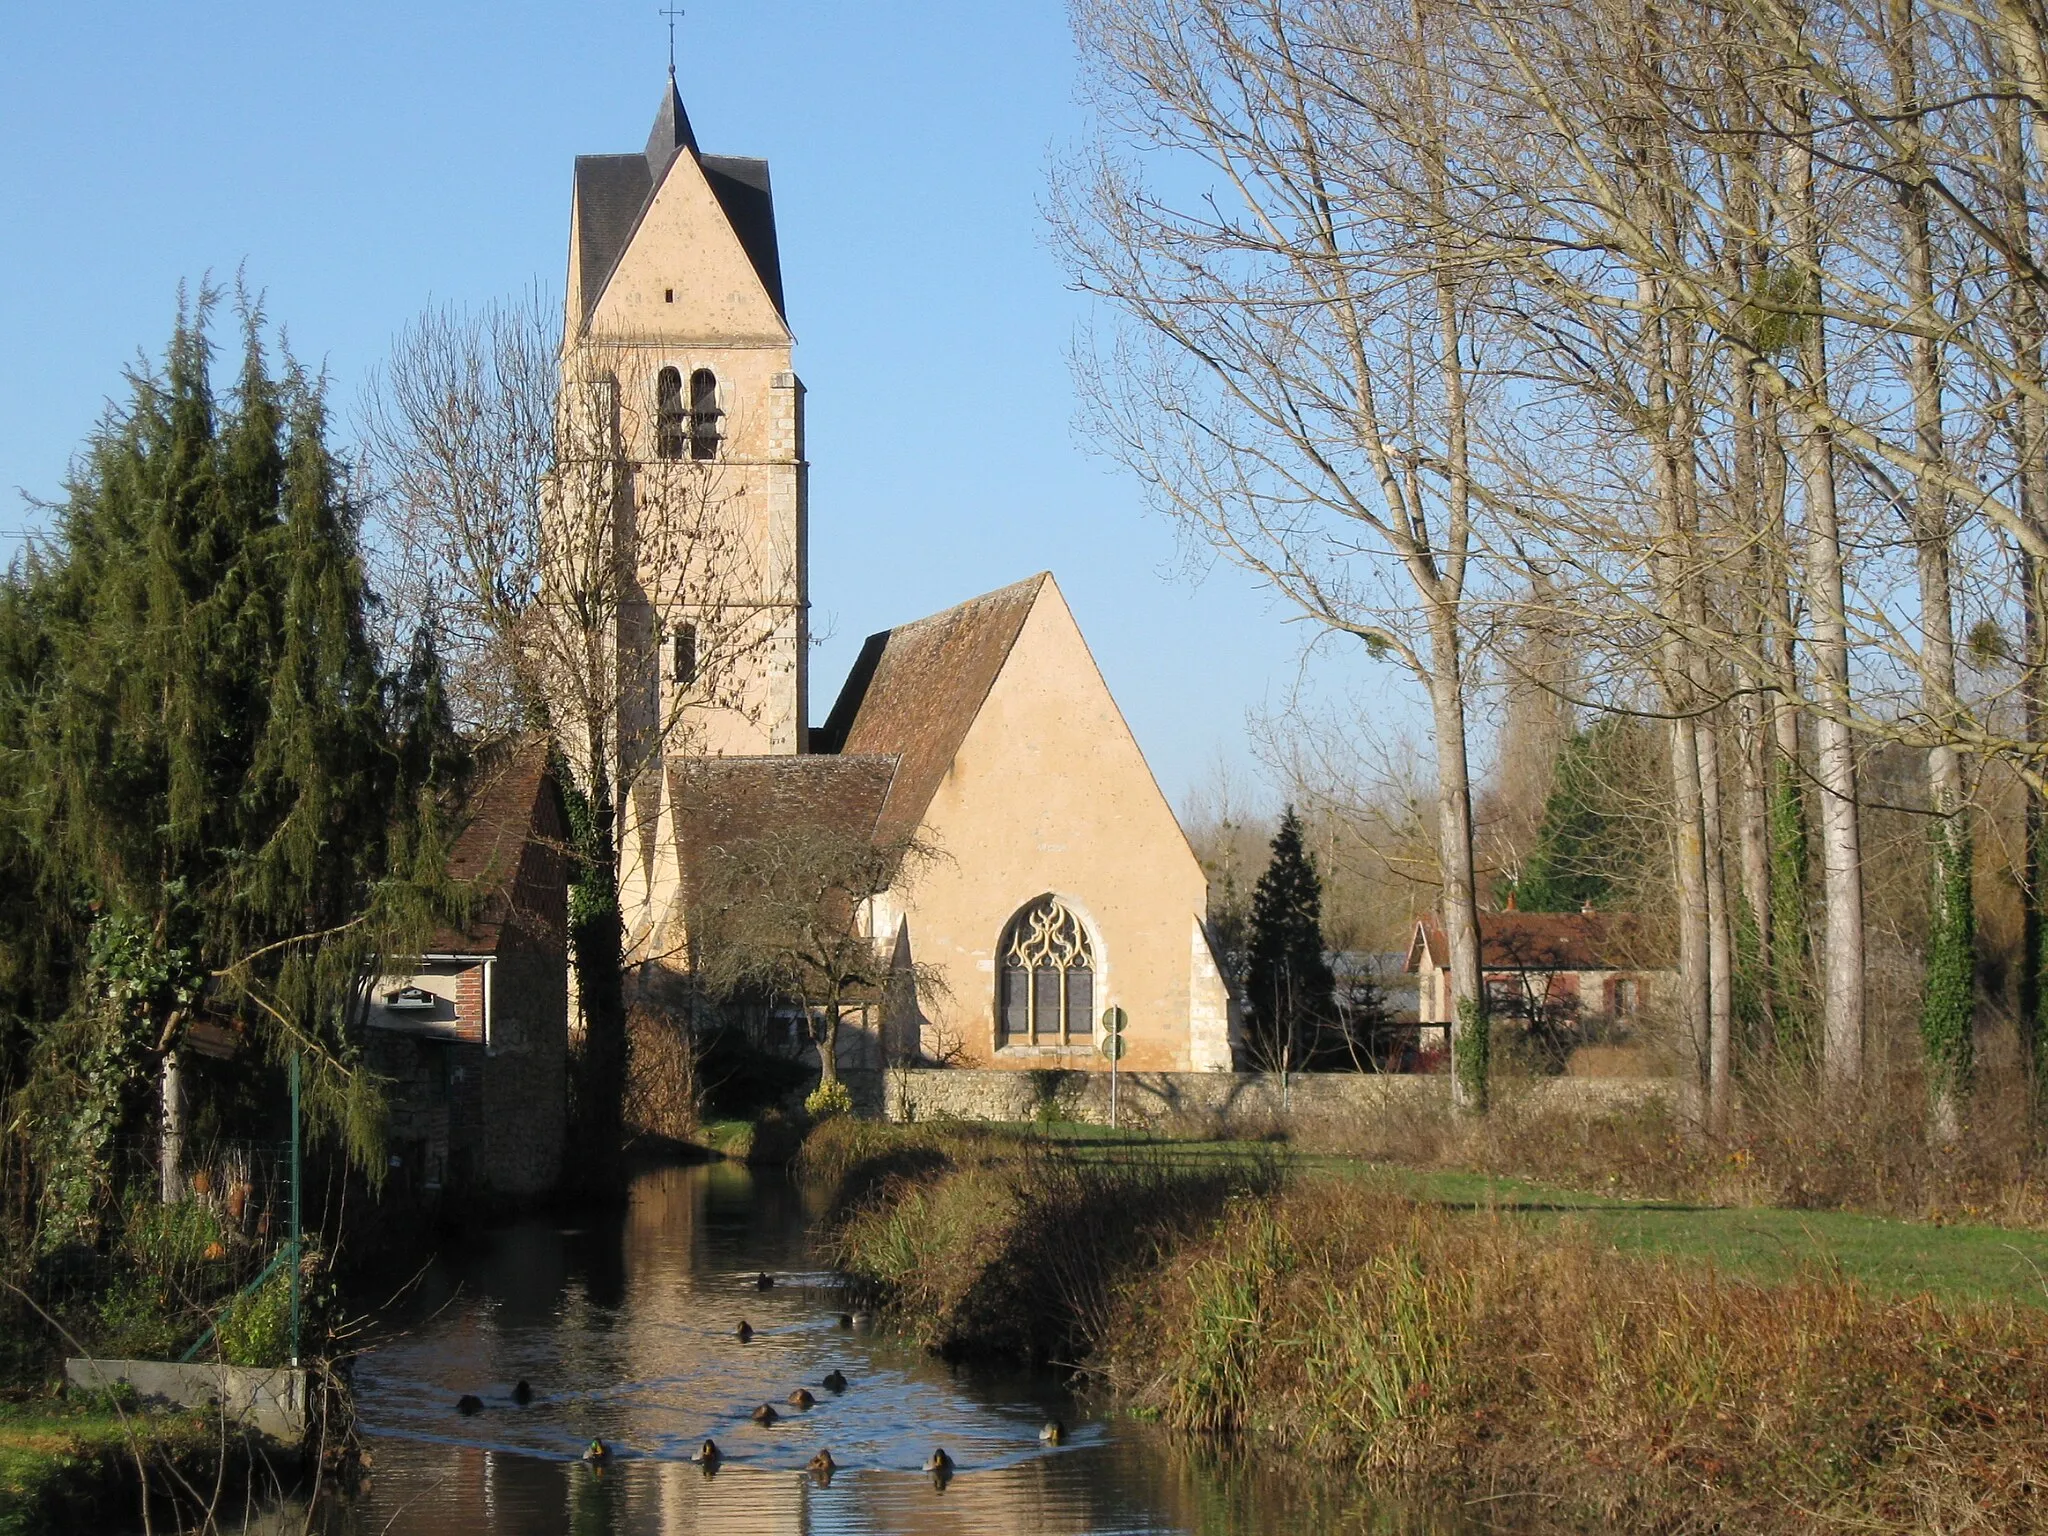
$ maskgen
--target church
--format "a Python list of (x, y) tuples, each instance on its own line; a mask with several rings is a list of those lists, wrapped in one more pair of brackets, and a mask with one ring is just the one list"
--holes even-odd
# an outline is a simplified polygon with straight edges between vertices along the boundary
[(839, 1061), (851, 1069), (893, 1062), (1105, 1070), (1104, 1014), (1121, 1009), (1130, 1070), (1230, 1071), (1235, 1011), (1205, 930), (1206, 878), (1090, 653), (1052, 572), (1018, 573), (1012, 584), (870, 636), (820, 724), (811, 723), (806, 393), (795, 372), (767, 162), (701, 150), (671, 72), (644, 152), (578, 156), (571, 209), (561, 396), (608, 471), (585, 477), (615, 523), (629, 580), (618, 618), (621, 885), (631, 965), (643, 989), (692, 967), (687, 911), (694, 862), (713, 846), (801, 824), (882, 846), (927, 849), (858, 902), (857, 932), (917, 979), (911, 995), (842, 1040)]

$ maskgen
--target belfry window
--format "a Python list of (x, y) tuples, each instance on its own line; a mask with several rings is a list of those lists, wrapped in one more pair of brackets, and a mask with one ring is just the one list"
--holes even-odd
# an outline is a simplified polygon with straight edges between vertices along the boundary
[(694, 460), (710, 460), (716, 457), (721, 434), (721, 412), (718, 406), (718, 384), (714, 374), (708, 369), (697, 369), (690, 376), (690, 457)]
[(1093, 1036), (1095, 962), (1087, 934), (1077, 915), (1049, 893), (1018, 911), (1005, 930), (1000, 944), (999, 1015), (999, 1045), (1089, 1043)]
[(684, 457), (686, 433), (681, 374), (675, 367), (663, 367), (657, 377), (657, 412), (656, 457), (663, 460), (677, 460)]

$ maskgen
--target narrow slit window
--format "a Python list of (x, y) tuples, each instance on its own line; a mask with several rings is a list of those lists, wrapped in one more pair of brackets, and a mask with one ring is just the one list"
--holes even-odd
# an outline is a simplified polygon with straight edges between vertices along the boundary
[(685, 455), (686, 425), (682, 381), (679, 371), (671, 366), (660, 370), (657, 380), (657, 414), (656, 457), (662, 460), (679, 460)]
[(688, 687), (697, 681), (698, 649), (696, 625), (682, 624), (671, 636), (671, 667), (673, 680), (678, 685)]
[(718, 382), (710, 369), (697, 369), (690, 376), (690, 457), (694, 460), (705, 461), (716, 458), (722, 431), (721, 412), (718, 406)]

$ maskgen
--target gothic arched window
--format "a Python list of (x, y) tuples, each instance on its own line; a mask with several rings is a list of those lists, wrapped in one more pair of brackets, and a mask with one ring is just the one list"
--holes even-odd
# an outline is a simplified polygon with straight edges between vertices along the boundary
[(998, 1008), (1000, 1044), (1010, 1045), (1088, 1042), (1093, 1036), (1095, 964), (1086, 930), (1075, 913), (1049, 893), (1022, 908), (1007, 926), (1001, 940)]
[(716, 457), (721, 434), (721, 413), (717, 403), (718, 385), (715, 375), (709, 369), (696, 369), (690, 377), (690, 458), (694, 460), (710, 460)]
[(657, 377), (657, 412), (656, 457), (663, 460), (679, 460), (685, 456), (686, 427), (681, 374), (675, 367), (663, 367)]

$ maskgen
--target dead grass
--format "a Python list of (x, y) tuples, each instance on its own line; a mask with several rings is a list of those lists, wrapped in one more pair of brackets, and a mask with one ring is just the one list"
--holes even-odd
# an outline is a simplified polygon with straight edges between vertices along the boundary
[(1382, 1185), (1308, 1179), (1276, 1199), (1235, 1200), (1223, 1221), (1119, 1297), (1120, 1308), (1098, 1334), (1094, 1371), (1122, 1402), (1186, 1431), (1262, 1443), (1358, 1470), (1380, 1485), (1419, 1483), (1522, 1494), (1559, 1516), (1613, 1521), (1637, 1531), (2013, 1531), (2048, 1529), (2048, 1318), (2025, 1308), (1880, 1301), (1853, 1285), (1821, 1277), (1771, 1287), (1731, 1282), (1701, 1265), (1620, 1257), (1576, 1233), (1417, 1205)]
[(1458, 1116), (1446, 1107), (1391, 1105), (1367, 1124), (1301, 1127), (1292, 1144), (1304, 1150), (1338, 1152), (1378, 1161), (1534, 1178), (1607, 1193), (1725, 1205), (1858, 1210), (1913, 1220), (1963, 1220), (2018, 1227), (2048, 1227), (2048, 1157), (2032, 1124), (2025, 1085), (2013, 1072), (1984, 1073), (1957, 1140), (1943, 1144), (1929, 1134), (1926, 1092), (1915, 1071), (1896, 1069), (1849, 1101), (1831, 1102), (1806, 1085), (1754, 1081), (1741, 1086), (1728, 1134), (1712, 1139), (1666, 1101), (1602, 1112), (1540, 1105), (1511, 1079), (1499, 1085), (1492, 1111), (1480, 1121)]
[(801, 1160), (806, 1179), (824, 1190), (834, 1260), (915, 1342), (949, 1357), (1037, 1362), (1077, 1360), (1105, 1325), (1123, 1285), (1215, 1220), (1231, 1194), (1278, 1187), (1278, 1162), (1248, 1158), (1192, 1166), (1166, 1149), (1111, 1159), (1081, 1157), (1032, 1137), (964, 1127), (890, 1126), (835, 1120), (814, 1131)]

